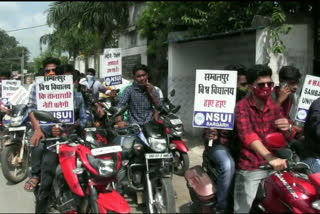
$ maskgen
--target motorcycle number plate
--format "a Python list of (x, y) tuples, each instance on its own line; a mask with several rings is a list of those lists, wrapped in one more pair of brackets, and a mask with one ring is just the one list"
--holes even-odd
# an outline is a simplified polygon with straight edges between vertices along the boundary
[(173, 158), (173, 157), (172, 153), (147, 153), (149, 154), (145, 154), (145, 158), (148, 159), (162, 159), (169, 158)]
[(91, 152), (93, 156), (99, 156), (97, 155), (107, 154), (111, 153), (120, 152), (122, 151), (122, 147), (120, 146), (108, 146), (106, 147), (91, 149)]
[(96, 128), (85, 128), (84, 130), (87, 132), (96, 131)]
[(182, 124), (182, 121), (179, 119), (174, 119), (170, 120), (171, 124), (173, 125), (177, 125)]
[(11, 127), (10, 126), (9, 131), (21, 131), (26, 130), (26, 126), (21, 126), (23, 127)]

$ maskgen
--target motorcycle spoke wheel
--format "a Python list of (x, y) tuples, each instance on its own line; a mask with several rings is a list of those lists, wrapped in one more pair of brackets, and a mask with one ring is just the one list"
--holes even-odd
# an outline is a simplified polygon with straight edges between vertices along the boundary
[(175, 150), (173, 154), (174, 158), (174, 173), (177, 175), (183, 176), (185, 172), (189, 167), (189, 158), (187, 153), (183, 153), (176, 150)]
[(163, 179), (159, 180), (153, 184), (153, 198), (154, 200), (153, 205), (153, 209), (155, 213), (175, 213), (175, 200), (174, 193), (172, 185), (172, 182), (170, 178), (161, 178)]

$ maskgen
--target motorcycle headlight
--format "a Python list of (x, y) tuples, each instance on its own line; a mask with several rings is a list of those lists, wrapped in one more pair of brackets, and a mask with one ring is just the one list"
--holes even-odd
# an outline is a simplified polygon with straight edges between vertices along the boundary
[(181, 126), (177, 126), (170, 129), (171, 135), (177, 137), (181, 137), (183, 135), (184, 129), (182, 125)]
[(317, 200), (312, 203), (312, 207), (317, 210), (320, 210), (320, 200)]
[(161, 152), (165, 150), (167, 147), (167, 143), (166, 139), (162, 138), (159, 139), (150, 137), (148, 138), (150, 146), (151, 149), (157, 152)]
[(113, 159), (106, 160), (99, 158), (95, 158), (94, 156), (88, 155), (88, 160), (90, 164), (93, 168), (97, 170), (99, 175), (105, 177), (109, 177), (115, 174), (116, 172), (116, 165)]
[(10, 126), (20, 126), (22, 122), (23, 116), (19, 116), (17, 117), (12, 117), (10, 122)]

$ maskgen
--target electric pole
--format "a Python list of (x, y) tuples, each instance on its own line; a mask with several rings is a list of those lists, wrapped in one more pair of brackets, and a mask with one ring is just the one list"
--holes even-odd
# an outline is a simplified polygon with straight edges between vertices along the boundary
[(24, 85), (24, 49), (22, 49), (21, 64), (21, 84)]

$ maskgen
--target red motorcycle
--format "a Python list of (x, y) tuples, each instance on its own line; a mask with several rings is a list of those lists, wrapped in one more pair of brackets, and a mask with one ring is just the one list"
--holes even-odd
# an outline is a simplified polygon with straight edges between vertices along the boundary
[[(159, 123), (164, 125), (166, 132), (169, 136), (171, 149), (173, 155), (174, 173), (177, 175), (183, 176), (185, 172), (189, 167), (188, 148), (185, 143), (181, 138), (184, 132), (183, 124), (179, 116), (176, 114), (179, 110), (181, 106), (179, 105), (175, 107), (167, 97), (163, 100), (163, 104), (160, 109)], [(172, 97), (176, 94), (174, 89), (170, 92), (170, 96)]]
[[(251, 209), (251, 213), (255, 213), (259, 212), (266, 213), (320, 213), (320, 200), (319, 196), (320, 188), (320, 173), (312, 173), (308, 165), (304, 163), (296, 161), (291, 150), (286, 148), (285, 149), (286, 143), (282, 133), (272, 133), (266, 137), (266, 142), (269, 149), (273, 150), (276, 155), (281, 158), (287, 159), (288, 168), (280, 172), (275, 172), (263, 180), (261, 182)], [(203, 213), (212, 212), (212, 208), (216, 201), (216, 194), (215, 183), (217, 176), (217, 170), (211, 161), (204, 157), (204, 162), (202, 167), (196, 166), (190, 169), (184, 174), (193, 204), (194, 211)], [(260, 166), (260, 169), (270, 170), (273, 168), (269, 165)]]
[[(63, 133), (61, 138), (47, 138), (44, 142), (58, 142), (46, 148), (50, 148), (55, 146), (58, 154), (59, 164), (56, 170), (56, 174), (53, 183), (47, 209), (48, 214), (57, 210), (62, 213), (106, 213), (110, 212), (121, 213), (130, 213), (130, 208), (125, 199), (118, 193), (114, 189), (114, 182), (116, 179), (116, 174), (120, 167), (121, 161), (121, 157), (120, 153), (122, 150), (120, 146), (107, 146), (90, 149), (92, 147), (97, 147), (96, 144), (84, 141), (75, 134), (69, 134)], [(49, 113), (42, 111), (37, 111), (33, 113), (37, 119), (41, 121), (56, 122), (60, 122)]]

